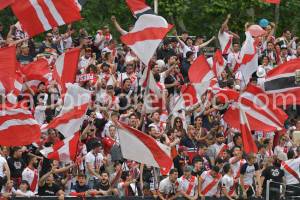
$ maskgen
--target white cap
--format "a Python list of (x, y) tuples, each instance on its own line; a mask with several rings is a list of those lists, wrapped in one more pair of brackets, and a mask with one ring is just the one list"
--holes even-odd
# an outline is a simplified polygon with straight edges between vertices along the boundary
[(258, 67), (257, 72), (256, 73), (257, 77), (262, 78), (266, 76), (266, 72), (264, 68), (262, 67)]
[(240, 85), (235, 85), (234, 88), (236, 90), (240, 90), (241, 89)]
[(165, 62), (162, 60), (157, 60), (156, 63), (158, 65), (160, 69), (164, 67), (165, 67)]

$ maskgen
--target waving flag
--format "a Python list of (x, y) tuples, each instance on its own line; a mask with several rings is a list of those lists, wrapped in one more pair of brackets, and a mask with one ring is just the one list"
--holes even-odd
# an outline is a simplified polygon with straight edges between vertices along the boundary
[(15, 78), (14, 82), (13, 89), (8, 95), (7, 93), (7, 101), (12, 104), (16, 104), (17, 102), (17, 97), (21, 94), (23, 86), (24, 81), (22, 75), (18, 70), (15, 74)]
[(219, 31), (218, 38), (222, 51), (222, 54), (225, 55), (229, 54), (231, 52), (232, 44), (233, 36), (226, 32), (221, 33), (221, 31)]
[(77, 133), (59, 142), (54, 144), (54, 146), (45, 148), (40, 151), (41, 154), (45, 157), (52, 160), (58, 160), (56, 161), (66, 162), (75, 161), (76, 159), (78, 149), (78, 145), (80, 136), (80, 134), (78, 131)]
[(258, 151), (257, 147), (253, 139), (251, 132), (250, 126), (247, 118), (245, 113), (241, 108), (240, 111), (240, 129), (242, 137), (243, 144), (244, 150), (247, 153), (257, 153)]
[(140, 16), (136, 22), (134, 28), (127, 34), (121, 36), (121, 41), (130, 47), (144, 64), (148, 66), (150, 60), (154, 54), (157, 48), (170, 29), (171, 30), (173, 26), (168, 24), (166, 20), (163, 17), (149, 14), (145, 14)]
[(250, 32), (246, 32), (246, 39), (241, 49), (241, 50), (238, 62), (234, 68), (234, 72), (238, 71), (241, 75), (240, 81), (241, 79), (242, 84), (241, 86), (245, 87), (248, 83), (253, 73), (257, 71), (258, 65), (257, 43), (252, 37), (250, 33)]
[(1, 93), (8, 93), (13, 90), (14, 86), (15, 75), (16, 71), (16, 62), (17, 64), (16, 57), (16, 50), (15, 46), (13, 46), (11, 47), (1, 48), (0, 51), (0, 87)]
[(300, 83), (297, 83), (296, 80), (297, 74), (296, 76), (297, 71), (300, 71), (300, 60), (299, 58), (284, 63), (271, 70), (267, 73), (266, 78), (264, 84), (264, 88), (267, 94), (271, 97), (276, 100), (276, 104), (279, 106), (283, 105), (300, 104)]
[(154, 14), (154, 13), (151, 7), (148, 6), (145, 2), (145, 0), (126, 0), (127, 5), (134, 16), (134, 17), (138, 18), (140, 16), (144, 14)]
[(18, 0), (13, 3), (11, 7), (16, 17), (18, 18), (24, 29), (31, 37), (39, 34), (49, 30), (55, 27), (61, 26), (65, 24), (80, 20), (81, 18), (79, 9), (74, 0)]
[(64, 105), (59, 115), (52, 120), (49, 124), (42, 129), (42, 131), (46, 131), (48, 129), (53, 128), (61, 132), (66, 138), (70, 137), (80, 130), (82, 124), (84, 120), (85, 114), (86, 113), (91, 96), (91, 92), (75, 84), (67, 84), (67, 89), (68, 89), (64, 99)]
[(122, 122), (118, 122), (120, 123), (120, 128), (118, 129), (121, 149), (123, 157), (125, 158), (151, 166), (160, 168), (164, 171), (169, 171), (173, 164), (171, 157), (171, 149), (167, 146), (158, 142), (150, 136), (135, 129), (130, 127)]
[(227, 100), (233, 100), (234, 102), (229, 108), (224, 115), (224, 120), (234, 128), (239, 128), (240, 124), (239, 123), (240, 109), (239, 108), (243, 109), (250, 125), (250, 130), (261, 131), (271, 131), (280, 130), (284, 127), (284, 123), (288, 116), (284, 112), (284, 111), (277, 107), (273, 104), (273, 100), (266, 95), (262, 90), (262, 89), (250, 84), (246, 89), (240, 96), (237, 100), (237, 95), (231, 94), (231, 99), (229, 95)]
[(67, 83), (74, 83), (76, 79), (76, 75), (80, 53), (80, 49), (78, 48), (74, 48), (60, 55), (56, 61), (55, 65), (55, 69), (53, 73), (54, 79), (61, 85), (63, 93), (65, 93), (66, 90), (65, 85)]
[(214, 73), (215, 77), (220, 77), (222, 72), (224, 71), (227, 64), (227, 61), (223, 58), (221, 50), (217, 49), (213, 57), (210, 57), (207, 61), (211, 67), (211, 68)]
[(26, 79), (26, 81), (38, 80), (45, 83), (51, 80), (52, 76), (48, 62), (46, 59), (40, 59), (24, 66), (22, 66), (20, 67), (20, 71), (25, 75)]
[(19, 146), (28, 145), (39, 140), (40, 138), (40, 128), (38, 124), (34, 119), (31, 112), (27, 110), (20, 108), (12, 108), (6, 107), (0, 110), (0, 145), (7, 146)]
[(13, 3), (14, 3), (15, 0), (0, 0), (0, 10), (1, 10), (9, 6)]
[(213, 77), (214, 79), (214, 75), (209, 64), (206, 59), (204, 55), (200, 55), (193, 63), (190, 67), (189, 70), (188, 74), (190, 82), (195, 83), (201, 83), (208, 82), (208, 84)]

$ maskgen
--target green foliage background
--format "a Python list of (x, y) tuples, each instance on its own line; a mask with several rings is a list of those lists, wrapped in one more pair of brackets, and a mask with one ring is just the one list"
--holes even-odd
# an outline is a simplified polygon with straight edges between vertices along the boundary
[[(191, 35), (205, 35), (209, 37), (216, 34), (221, 24), (230, 12), (232, 16), (230, 23), (230, 29), (234, 32), (241, 34), (243, 33), (244, 25), (246, 21), (257, 23), (261, 18), (265, 18), (271, 21), (275, 21), (275, 5), (264, 3), (260, 0), (159, 0), (159, 15), (163, 16), (171, 23), (175, 24), (178, 31), (186, 30), (190, 32)], [(115, 30), (112, 26), (110, 20), (111, 15), (115, 15), (122, 26), (126, 29), (136, 21), (132, 16), (125, 3), (125, 0), (87, 0), (82, 12), (83, 20), (75, 23), (75, 27), (85, 27), (89, 33), (93, 34), (104, 25), (110, 25), (112, 32), (116, 34)], [(280, 15), (278, 27), (276, 32), (279, 36), (284, 28), (289, 28), (295, 34), (300, 35), (300, 0), (281, 0), (279, 11)], [(9, 8), (0, 11), (0, 20), (5, 26), (6, 30), (9, 30), (9, 25), (15, 23), (16, 19)], [(153, 7), (153, 0), (147, 0), (147, 3)]]

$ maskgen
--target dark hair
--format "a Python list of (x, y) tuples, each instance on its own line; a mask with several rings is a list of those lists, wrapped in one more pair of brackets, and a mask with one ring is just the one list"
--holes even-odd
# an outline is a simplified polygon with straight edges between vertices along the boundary
[(289, 159), (293, 159), (295, 157), (295, 153), (294, 150), (290, 149), (287, 153), (288, 160)]
[(121, 175), (121, 180), (125, 181), (128, 176), (129, 176), (129, 172), (127, 171), (123, 171)]
[(178, 174), (178, 170), (176, 168), (172, 168), (174, 169), (171, 169), (169, 173), (170, 175), (176, 173), (177, 172)]
[(100, 174), (100, 175), (105, 174), (107, 174), (109, 177), (110, 175), (108, 171), (102, 171)]
[(186, 58), (188, 58), (194, 54), (192, 51), (188, 51), (186, 54)]
[(132, 81), (128, 78), (126, 78), (123, 80), (123, 84), (124, 86), (125, 82), (129, 80), (130, 82)]
[(82, 173), (80, 173), (76, 176), (79, 177), (81, 177), (86, 179), (86, 175)]
[(216, 172), (219, 173), (220, 169), (218, 166), (212, 166), (211, 170)]
[(226, 174), (230, 171), (231, 167), (229, 163), (226, 163), (223, 167), (223, 172)]
[(233, 141), (235, 145), (237, 140), (237, 139), (242, 136), (240, 135), (242, 134), (238, 133), (233, 136)]

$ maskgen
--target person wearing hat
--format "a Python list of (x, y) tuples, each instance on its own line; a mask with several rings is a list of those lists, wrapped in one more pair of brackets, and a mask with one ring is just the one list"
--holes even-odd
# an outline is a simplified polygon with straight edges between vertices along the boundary
[(198, 197), (198, 181), (197, 177), (191, 175), (193, 169), (191, 166), (187, 166), (185, 167), (184, 168), (184, 174), (178, 180), (179, 188), (181, 196), (188, 199), (197, 199)]
[(95, 141), (92, 145), (92, 149), (90, 152), (89, 151), (85, 157), (85, 163), (86, 173), (88, 181), (88, 184), (91, 189), (93, 189), (95, 184), (101, 179), (100, 173), (100, 169), (103, 168), (106, 163), (106, 159), (101, 152), (102, 152), (102, 143), (101, 145), (100, 141)]
[(33, 58), (35, 58), (31, 55), (30, 54), (29, 48), (28, 44), (24, 42), (21, 46), (21, 51), (19, 55), (18, 54), (17, 59), (20, 63), (20, 64), (24, 65), (28, 64), (33, 61)]

